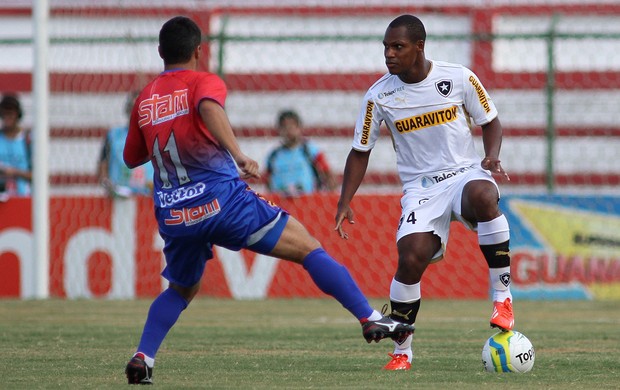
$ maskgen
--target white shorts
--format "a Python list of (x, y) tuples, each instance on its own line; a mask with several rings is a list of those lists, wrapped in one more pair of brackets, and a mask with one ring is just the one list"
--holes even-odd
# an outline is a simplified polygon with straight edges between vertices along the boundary
[(457, 173), (440, 181), (430, 179), (439, 175), (432, 175), (421, 179), (412, 185), (408, 186), (401, 200), (402, 212), (397, 231), (396, 241), (407, 235), (414, 233), (431, 232), (440, 237), (442, 246), (439, 251), (433, 256), (433, 260), (437, 260), (442, 257), (448, 242), (450, 224), (452, 220), (457, 220), (464, 224), (469, 230), (476, 230), (476, 226), (470, 224), (461, 216), (461, 201), (463, 188), (469, 182), (475, 180), (487, 180), (497, 185), (490, 172), (478, 166), (472, 166), (458, 171)]

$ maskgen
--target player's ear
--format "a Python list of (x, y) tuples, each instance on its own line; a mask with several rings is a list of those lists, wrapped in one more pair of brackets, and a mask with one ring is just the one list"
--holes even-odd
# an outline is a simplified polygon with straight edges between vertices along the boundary
[(164, 59), (163, 58), (161, 51), (161, 48), (162, 47), (158, 46), (158, 53), (160, 57), (160, 58)]
[(200, 59), (202, 54), (202, 45), (198, 45), (194, 52), (194, 56), (196, 60)]

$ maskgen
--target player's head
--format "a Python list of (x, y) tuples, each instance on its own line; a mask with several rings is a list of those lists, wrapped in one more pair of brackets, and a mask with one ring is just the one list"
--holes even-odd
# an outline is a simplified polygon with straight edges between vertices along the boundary
[(410, 14), (406, 14), (398, 17), (393, 20), (387, 27), (393, 29), (403, 27), (406, 29), (409, 40), (413, 43), (426, 40), (426, 33), (425, 28), (421, 20), (415, 16)]
[(165, 65), (178, 64), (183, 64), (190, 61), (196, 50), (200, 46), (202, 33), (197, 24), (189, 18), (182, 16), (177, 16), (165, 22), (160, 31), (159, 36), (159, 52), (160, 56), (163, 60)]
[(279, 113), (277, 122), (278, 128), (279, 133), (282, 138), (283, 143), (286, 145), (293, 145), (303, 138), (302, 137), (301, 120), (299, 116), (295, 111), (289, 110), (284, 110)]
[(401, 15), (392, 21), (388, 26), (385, 33), (383, 42), (386, 65), (390, 74), (397, 75), (402, 79), (416, 79), (412, 75), (419, 74), (421, 69), (425, 66), (426, 58), (425, 60), (424, 49), (426, 34), (425, 29), (420, 19), (412, 15)]

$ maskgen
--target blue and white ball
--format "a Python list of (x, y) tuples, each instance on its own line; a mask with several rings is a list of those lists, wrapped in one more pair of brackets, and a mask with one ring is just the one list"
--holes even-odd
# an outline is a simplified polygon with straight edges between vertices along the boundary
[(509, 372), (524, 373), (529, 371), (533, 368), (535, 359), (535, 351), (533, 346), (529, 339), (521, 333), (516, 331), (510, 331), (506, 332), (499, 332), (490, 337), (484, 344), (482, 352), (482, 360), (485, 370), (489, 372)]

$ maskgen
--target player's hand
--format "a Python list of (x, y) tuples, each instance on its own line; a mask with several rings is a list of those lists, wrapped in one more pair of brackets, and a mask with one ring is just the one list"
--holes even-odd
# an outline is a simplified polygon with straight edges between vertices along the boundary
[(350, 206), (339, 206), (335, 219), (336, 225), (334, 230), (338, 232), (339, 236), (344, 239), (348, 239), (348, 233), (345, 232), (342, 225), (345, 219), (351, 224), (355, 224), (353, 217), (354, 213)]
[(510, 176), (506, 173), (501, 165), (501, 161), (497, 158), (485, 157), (481, 163), (481, 167), (486, 170), (489, 170), (492, 174), (496, 174), (501, 176), (510, 182)]
[(242, 154), (236, 161), (237, 165), (241, 172), (240, 178), (244, 179), (255, 178), (260, 179), (259, 167), (258, 163), (254, 160)]

